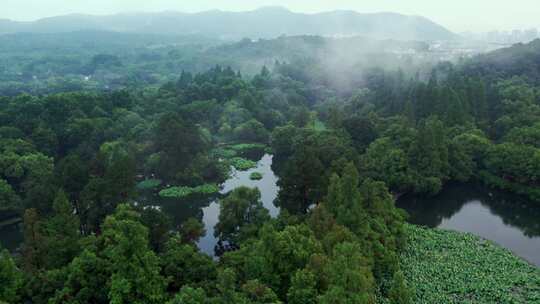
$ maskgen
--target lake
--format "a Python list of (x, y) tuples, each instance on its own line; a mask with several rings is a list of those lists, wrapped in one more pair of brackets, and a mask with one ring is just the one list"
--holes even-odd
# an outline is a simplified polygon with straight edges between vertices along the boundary
[[(529, 202), (520, 197), (474, 184), (449, 184), (436, 197), (420, 198), (412, 196), (403, 196), (396, 202), (397, 206), (406, 210), (410, 216), (409, 221), (415, 224), (470, 233), (492, 241), (512, 251), (517, 255), (540, 267), (540, 205)], [(214, 256), (214, 247), (217, 241), (213, 234), (219, 217), (219, 198), (240, 186), (256, 187), (260, 190), (263, 204), (275, 218), (280, 210), (273, 204), (278, 192), (277, 178), (272, 169), (272, 155), (264, 154), (257, 163), (257, 167), (246, 171), (233, 171), (228, 180), (223, 184), (219, 195), (205, 198), (181, 199), (165, 199), (154, 195), (146, 199), (147, 204), (159, 206), (163, 211), (170, 215), (176, 225), (191, 217), (201, 219), (205, 225), (206, 235), (197, 243), (201, 250), (210, 255)], [(17, 226), (0, 229), (0, 240), (3, 246), (11, 250), (15, 249), (22, 240), (22, 233)], [(264, 177), (259, 181), (249, 179), (251, 172), (260, 172)]]
[(409, 220), (411, 223), (431, 227), (470, 233), (492, 241), (509, 250), (540, 268), (540, 205), (530, 202), (520, 197), (478, 185), (450, 184), (437, 196), (428, 198), (416, 198), (412, 196), (401, 197), (397, 202), (397, 206), (406, 210), (410, 216)]

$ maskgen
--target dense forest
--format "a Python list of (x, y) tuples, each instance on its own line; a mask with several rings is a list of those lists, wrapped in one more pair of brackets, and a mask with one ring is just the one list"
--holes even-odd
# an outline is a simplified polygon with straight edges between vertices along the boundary
[[(247, 76), (251, 77), (260, 72), (262, 65), (273, 66), (276, 61), (300, 61), (306, 59), (325, 59), (325, 67), (328, 71), (384, 66), (400, 67), (411, 70), (421, 64), (433, 62), (434, 58), (429, 58), (428, 45), (423, 42), (407, 42), (391, 40), (382, 41), (360, 37), (340, 38), (342, 39), (313, 36), (285, 36), (275, 39), (254, 41), (247, 38), (237, 42), (225, 43), (221, 40), (192, 35), (168, 36), (92, 31), (43, 34), (33, 33), (20, 33), (0, 36), (0, 93), (4, 96), (15, 96), (21, 93), (30, 93), (35, 95), (58, 93), (69, 91), (111, 91), (128, 88), (139, 89), (146, 87), (156, 88), (169, 81), (176, 81), (181, 70), (196, 74), (205, 72), (217, 65), (224, 67), (229, 66)], [(422, 52), (426, 58), (420, 59), (403, 53), (411, 50)], [(341, 77), (339, 81), (350, 82), (346, 77)], [(348, 58), (346, 64), (338, 58)], [(337, 58), (330, 62), (326, 61), (329, 58)]]
[[(432, 197), (452, 181), (476, 181), (522, 195), (533, 204), (540, 202), (540, 77), (538, 66), (540, 40), (453, 63), (442, 63), (432, 66), (387, 53), (395, 62), (382, 66), (365, 58), (347, 66), (327, 59), (328, 46), (347, 42), (313, 37), (293, 37), (225, 45), (198, 40), (149, 52), (135, 46), (151, 36), (116, 39), (112, 33), (102, 48), (117, 46), (120, 53), (80, 50), (69, 61), (60, 53), (56, 62), (50, 54), (22, 53), (20, 62), (11, 61), (25, 39), (50, 39), (41, 37), (1, 36), (0, 40), (12, 39), (12, 43), (0, 45), (0, 181), (0, 221), (19, 217), (23, 219), (24, 243), (13, 254), (4, 249), (0, 255), (0, 303), (388, 303), (403, 304), (415, 302), (422, 288), (407, 280), (400, 256), (412, 236), (423, 235), (406, 224), (406, 212), (395, 207), (395, 198), (405, 194)], [(176, 223), (163, 211), (140, 204), (146, 190), (168, 197), (215, 195), (233, 168), (240, 170), (253, 166), (249, 153), (272, 152), (280, 190), (276, 203), (282, 212), (274, 219), (262, 205), (259, 189), (240, 187), (220, 197), (220, 215), (214, 233), (228, 248), (212, 257), (200, 251), (196, 243), (206, 232), (199, 217)], [(523, 304), (540, 300), (538, 284), (521, 282), (528, 292), (514, 291)], [(286, 58), (283, 44), (293, 49), (299, 42), (313, 52)], [(267, 61), (240, 65), (257, 57), (262, 51)], [(502, 295), (489, 294), (491, 302), (510, 301)], [(230, 65), (220, 65), (227, 53)], [(383, 48), (375, 43), (369, 53)], [(116, 87), (110, 77), (122, 80)]]

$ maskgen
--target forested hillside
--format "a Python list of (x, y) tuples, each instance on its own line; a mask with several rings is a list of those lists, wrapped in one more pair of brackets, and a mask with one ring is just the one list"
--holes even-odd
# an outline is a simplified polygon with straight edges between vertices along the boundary
[(418, 40), (422, 41), (433, 40), (446, 40), (455, 39), (459, 37), (442, 26), (424, 17), (387, 13), (362, 14), (352, 11), (334, 11), (312, 14), (295, 13), (281, 7), (267, 7), (244, 12), (231, 12), (215, 10), (191, 14), (175, 12), (118, 14), (119, 15), (97, 16), (75, 14), (41, 19), (33, 22), (17, 22), (6, 20), (0, 20), (0, 34), (25, 32), (40, 33), (54, 33), (87, 30), (110, 31), (137, 33), (182, 35), (187, 34), (193, 34), (229, 40), (241, 39), (247, 37), (252, 39), (265, 38), (274, 38), (285, 35), (353, 36), (358, 35), (379, 39)]
[[(265, 64), (269, 67), (278, 62), (304, 61), (308, 63), (312, 60), (330, 59), (322, 68), (333, 74), (377, 66), (398, 67), (411, 70), (419, 64), (427, 64), (435, 60), (429, 57), (428, 44), (420, 42), (401, 42), (390, 40), (381, 41), (359, 37), (343, 38), (327, 38), (312, 36), (281, 37), (276, 39), (253, 41), (247, 38), (237, 42), (224, 42), (199, 36), (171, 36), (90, 31), (72, 32), (74, 33), (40, 34), (25, 33), (0, 36), (0, 94), (10, 96), (26, 93), (38, 95), (74, 91), (105, 91), (129, 88), (158, 87), (177, 78), (180, 72), (203, 73), (217, 65), (230, 67), (246, 76), (251, 77), (258, 73)], [(426, 58), (418, 58), (400, 53), (412, 51), (425, 54)], [(345, 83), (350, 82), (345, 75), (339, 79)]]
[[(139, 42), (152, 43), (152, 36), (131, 37), (135, 42), (117, 40), (114, 35), (101, 43), (125, 52), (132, 43), (134, 50), (126, 55), (111, 51), (107, 54), (75, 53), (73, 60), (34, 65), (67, 81), (82, 69), (115, 71), (128, 89), (104, 88), (98, 82), (93, 89), (78, 85), (53, 87), (41, 82), (37, 89), (29, 85), (34, 66), (4, 61), (3, 66), (19, 75), (20, 89), (2, 82), (0, 105), (0, 210), (4, 220), (19, 217), (23, 219), (24, 243), (12, 254), (5, 249), (0, 255), (0, 302), (14, 303), (260, 303), (432, 303), (455, 296), (466, 300), (468, 283), (462, 289), (448, 290), (416, 280), (412, 259), (424, 259), (416, 256), (433, 235), (407, 226), (405, 212), (394, 205), (395, 197), (407, 193), (422, 196), (436, 195), (449, 181), (477, 181), (526, 196), (532, 205), (540, 202), (540, 80), (527, 61), (538, 56), (538, 41), (455, 64), (445, 62), (428, 69), (410, 64), (382, 65), (357, 65), (368, 58), (337, 66), (317, 51), (344, 42), (314, 37), (290, 38), (216, 46), (205, 40), (188, 42), (181, 55), (170, 49), (136, 51)], [(219, 202), (219, 217), (213, 233), (227, 248), (213, 257), (201, 252), (196, 243), (206, 233), (200, 217), (175, 223), (162, 209), (144, 203), (144, 191), (151, 191), (150, 199), (214, 196)], [(282, 212), (273, 219), (262, 205), (260, 190), (242, 187), (220, 196), (219, 186), (232, 172), (252, 167), (251, 151), (273, 153), (279, 188), (276, 204)], [(540, 298), (539, 273), (533, 266), (516, 262), (527, 273), (518, 280), (502, 280), (500, 286), (515, 293), (507, 297), (478, 293), (478, 304), (504, 299), (511, 303), (530, 303)], [(268, 51), (268, 57), (285, 57), (283, 47), (307, 44), (304, 58), (292, 56), (260, 66), (259, 72), (249, 76), (232, 67), (217, 65), (228, 54), (230, 60), (249, 61)], [(155, 80), (134, 79), (128, 76), (130, 70), (149, 69)], [(499, 56), (512, 59), (512, 69), (490, 64)], [(177, 57), (193, 66), (169, 65), (169, 57)], [(487, 270), (470, 271), (489, 277), (506, 269)], [(18, 36), (1, 37), (23, 43)], [(2, 43), (0, 49), (17, 52)], [(14, 79), (6, 73), (2, 79)]]

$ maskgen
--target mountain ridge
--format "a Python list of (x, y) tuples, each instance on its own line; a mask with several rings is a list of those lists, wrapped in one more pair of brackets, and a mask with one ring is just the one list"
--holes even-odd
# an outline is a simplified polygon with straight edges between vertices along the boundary
[(422, 16), (409, 16), (391, 12), (371, 13), (361, 13), (350, 10), (338, 10), (316, 13), (296, 13), (282, 7), (263, 7), (255, 10), (240, 12), (229, 12), (217, 10), (213, 10), (194, 13), (186, 13), (174, 11), (157, 12), (151, 13), (143, 12), (108, 15), (101, 15), (73, 14), (44, 18), (29, 22), (14, 21), (6, 19), (0, 19), (0, 34), (23, 32), (48, 33), (67, 32), (83, 30), (102, 30), (126, 32), (161, 34), (197, 34), (225, 39), (256, 38), (273, 38), (285, 35), (289, 36), (298, 35), (345, 36), (361, 35), (369, 38), (407, 40), (452, 40), (460, 37), (444, 27)]

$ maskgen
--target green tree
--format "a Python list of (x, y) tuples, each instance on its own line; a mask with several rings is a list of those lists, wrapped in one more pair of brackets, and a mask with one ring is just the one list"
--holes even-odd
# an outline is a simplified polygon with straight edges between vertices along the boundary
[(24, 234), (23, 257), (23, 263), (25, 271), (29, 273), (33, 273), (41, 269), (45, 264), (44, 260), (46, 257), (45, 251), (46, 241), (43, 232), (43, 223), (40, 219), (36, 209), (26, 209), (24, 215)]
[(155, 135), (154, 139), (155, 150), (160, 153), (160, 158), (158, 168), (160, 176), (170, 180), (174, 180), (178, 177), (177, 174), (189, 166), (197, 154), (206, 150), (206, 143), (203, 139), (197, 126), (175, 114), (165, 114), (160, 118), (154, 131)]
[(100, 238), (104, 245), (103, 254), (110, 263), (111, 271), (109, 296), (110, 302), (115, 304), (130, 303), (160, 303), (164, 302), (166, 281), (160, 274), (159, 258), (149, 249), (148, 234), (148, 229), (139, 222), (139, 215), (126, 205), (119, 205), (115, 213), (106, 218), (102, 228), (103, 233)]
[(313, 304), (317, 303), (317, 298), (318, 294), (317, 287), (317, 282), (316, 278), (314, 274), (308, 270), (298, 270), (292, 278), (290, 287), (287, 294), (287, 303), (292, 304)]
[(190, 244), (194, 244), (202, 237), (206, 234), (206, 231), (203, 223), (195, 218), (190, 218), (183, 222), (180, 228), (183, 243)]
[(200, 288), (193, 288), (188, 286), (184, 286), (179, 293), (175, 295), (173, 299), (167, 302), (167, 304), (205, 304), (210, 303), (210, 299), (207, 296), (204, 290)]
[(168, 290), (173, 291), (179, 291), (183, 285), (188, 285), (195, 287), (204, 287), (212, 281), (216, 279), (217, 275), (217, 268), (215, 263), (212, 258), (200, 252), (194, 244), (185, 244), (181, 236), (176, 235), (167, 242), (165, 250), (161, 257), (162, 274), (169, 279), (169, 285)]
[(218, 274), (217, 287), (219, 295), (215, 302), (221, 304), (234, 303), (245, 304), (249, 303), (247, 299), (243, 296), (243, 294), (237, 291), (237, 274), (233, 269), (229, 268), (225, 268), (220, 270)]
[(111, 286), (107, 283), (110, 281), (112, 266), (108, 260), (103, 257), (98, 253), (92, 251), (96, 249), (89, 246), (65, 268), (66, 276), (63, 283), (63, 287), (58, 290), (54, 296), (49, 302), (54, 304), (71, 303), (106, 303), (110, 301), (108, 297)]
[(172, 230), (172, 221), (170, 216), (162, 211), (156, 208), (143, 208), (139, 212), (141, 216), (141, 220), (142, 224), (148, 228), (149, 232), (149, 240), (151, 248), (156, 252), (163, 252), (165, 245), (169, 238)]
[(222, 239), (231, 240), (235, 241), (240, 239), (244, 239), (255, 235), (265, 221), (270, 219), (268, 210), (264, 208), (260, 198), (260, 191), (256, 188), (251, 189), (246, 187), (239, 187), (231, 192), (226, 198), (221, 201), (220, 208), (219, 221), (215, 228), (215, 235)]
[(79, 254), (80, 250), (79, 242), (80, 236), (80, 222), (78, 218), (74, 213), (73, 206), (69, 201), (64, 191), (60, 190), (57, 195), (53, 204), (53, 216), (44, 223), (44, 232), (46, 241), (45, 245), (46, 249), (47, 268), (53, 269), (62, 267), (70, 263), (73, 258)]
[(13, 303), (19, 302), (19, 290), (23, 284), (23, 274), (17, 267), (11, 256), (7, 250), (2, 250), (0, 253), (0, 282), (2, 282), (0, 285), (0, 302)]
[(448, 159), (448, 146), (449, 142), (444, 125), (437, 117), (431, 116), (420, 125), (416, 139), (409, 151), (409, 156), (412, 166), (417, 172), (418, 176), (416, 179), (416, 191), (421, 193), (436, 194), (441, 190), (442, 184), (449, 176), (450, 167)]
[(60, 160), (55, 168), (56, 170), (55, 178), (62, 186), (72, 201), (79, 201), (80, 197), (80, 193), (88, 182), (89, 178), (89, 170), (88, 166), (78, 154), (71, 154)]
[(364, 155), (362, 155), (360, 166), (362, 172), (364, 176), (371, 178), (375, 180), (383, 181), (393, 190), (399, 192), (405, 192), (413, 188), (414, 184), (412, 171), (409, 165), (409, 160), (405, 151), (393, 143), (392, 139), (388, 137), (381, 137), (371, 144)]
[(15, 192), (11, 186), (6, 180), (0, 179), (0, 211), (20, 210), (22, 206), (21, 205), (19, 196)]
[(252, 119), (236, 127), (233, 132), (236, 140), (247, 142), (258, 142), (265, 143), (268, 141), (269, 135), (263, 124), (258, 121), (254, 119)]
[(392, 280), (392, 284), (388, 296), (392, 304), (413, 304), (411, 293), (406, 283), (405, 277), (401, 271), (394, 272), (394, 275)]
[(278, 298), (274, 291), (269, 288), (257, 280), (251, 280), (242, 285), (242, 291), (245, 296), (250, 303), (257, 304), (278, 304), (282, 303)]
[(300, 145), (291, 158), (287, 162), (283, 173), (278, 183), (280, 190), (278, 196), (278, 202), (280, 206), (285, 208), (292, 213), (305, 213), (306, 209), (312, 204), (317, 202), (322, 196), (324, 185), (324, 166), (318, 157), (314, 148)]
[(84, 230), (87, 233), (98, 230), (100, 225), (105, 217), (115, 211), (118, 202), (122, 202), (128, 199), (134, 194), (135, 186), (135, 160), (126, 145), (118, 141), (116, 142), (109, 142), (102, 144), (96, 158), (95, 174), (89, 181), (81, 193), (80, 212)]
[(369, 259), (363, 256), (364, 249), (358, 244), (354, 243), (344, 243), (336, 245), (333, 254), (325, 270), (327, 274), (329, 282), (328, 290), (319, 298), (319, 303), (374, 303), (375, 297), (375, 282), (371, 271)]
[(364, 207), (359, 187), (359, 175), (357, 170), (353, 163), (349, 163), (344, 170), (341, 177), (334, 173), (331, 178), (327, 196), (325, 199), (325, 206), (334, 216), (337, 223), (349, 228), (352, 231), (363, 238), (369, 233), (367, 213)]

